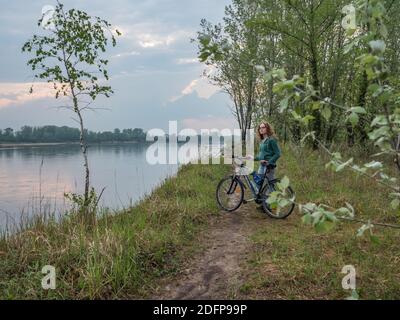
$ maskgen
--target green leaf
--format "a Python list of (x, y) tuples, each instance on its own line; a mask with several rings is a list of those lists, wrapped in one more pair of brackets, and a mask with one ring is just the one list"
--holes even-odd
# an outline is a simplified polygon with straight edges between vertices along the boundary
[(272, 72), (268, 72), (264, 74), (264, 78), (266, 82), (269, 82), (273, 80), (273, 77)]
[(381, 162), (375, 161), (373, 161), (364, 165), (366, 168), (373, 169), (380, 169), (384, 166), (383, 165)]
[(268, 196), (267, 203), (270, 204), (275, 204), (277, 202), (277, 198), (278, 194), (277, 192), (273, 192)]
[(312, 218), (310, 214), (307, 214), (303, 216), (302, 219), (303, 224), (310, 225), (312, 224)]
[(281, 190), (283, 191), (284, 190), (289, 187), (290, 181), (288, 177), (286, 176), (281, 180), (280, 184), (282, 188)]
[(205, 34), (201, 34), (198, 38), (198, 39), (200, 43), (203, 47), (208, 47), (211, 41), (211, 37), (210, 36)]
[(370, 81), (377, 78), (377, 74), (374, 69), (370, 68), (367, 68), (365, 71), (368, 77), (368, 81), (369, 79)]
[(368, 87), (368, 91), (373, 95), (371, 96), (376, 97), (383, 92), (383, 88), (380, 85), (376, 84), (372, 84)]
[(327, 212), (326, 211), (325, 216), (328, 221), (335, 222), (338, 220), (335, 215), (335, 214), (331, 212)]
[(255, 67), (256, 71), (263, 74), (266, 73), (265, 67), (261, 65), (256, 65)]
[(317, 206), (313, 203), (308, 203), (305, 205), (300, 205), (300, 212), (306, 214), (310, 214), (314, 212), (317, 208)]
[(321, 111), (322, 116), (328, 121), (329, 121), (332, 115), (332, 111), (331, 110), (328, 106), (324, 106), (322, 110)]
[(286, 71), (283, 69), (276, 69), (272, 71), (272, 74), (274, 78), (277, 78), (281, 80), (285, 80), (286, 76)]
[(200, 62), (204, 62), (208, 60), (208, 59), (211, 55), (212, 54), (208, 51), (205, 51), (201, 53), (198, 58), (199, 58)]
[(335, 225), (335, 223), (331, 221), (325, 220), (320, 222), (315, 225), (315, 228), (318, 233), (322, 233), (327, 232), (333, 229)]
[(321, 220), (322, 219), (324, 214), (322, 210), (320, 209), (322, 208), (318, 208), (318, 211), (314, 211), (311, 216), (312, 216), (313, 220), (313, 224), (314, 226), (318, 224)]
[(357, 113), (351, 113), (347, 120), (354, 126), (356, 126), (359, 122), (359, 117)]
[(371, 49), (374, 54), (383, 54), (385, 52), (386, 48), (386, 43), (382, 40), (377, 40), (369, 42), (369, 45)]
[(278, 203), (278, 207), (283, 208), (287, 206), (291, 203), (289, 200), (285, 199), (280, 199)]
[(322, 103), (319, 101), (313, 101), (311, 107), (312, 111), (318, 110), (322, 109), (321, 108)]
[(365, 54), (360, 57), (361, 64), (362, 63), (364, 65), (371, 65), (376, 63), (378, 59), (379, 58), (371, 54)]
[(302, 118), (297, 112), (293, 110), (291, 113), (291, 114), (296, 121), (300, 121)]
[(374, 127), (378, 125), (387, 125), (388, 123), (386, 117), (382, 115), (380, 115), (375, 117), (371, 124), (371, 127)]
[(351, 112), (359, 114), (365, 114), (367, 113), (365, 109), (361, 107), (354, 107), (350, 109), (351, 111)]
[(280, 104), (280, 108), (279, 112), (282, 113), (288, 108), (288, 104), (289, 104), (290, 97), (286, 97), (282, 100), (281, 100)]
[(391, 207), (396, 210), (397, 209), (400, 207), (400, 199), (394, 199), (391, 203)]
[(369, 133), (368, 135), (371, 140), (376, 140), (383, 137), (384, 138), (390, 138), (389, 128), (385, 126), (383, 126)]
[(311, 121), (315, 120), (315, 117), (311, 115), (308, 115), (306, 116), (301, 120), (304, 125), (308, 126), (308, 125)]

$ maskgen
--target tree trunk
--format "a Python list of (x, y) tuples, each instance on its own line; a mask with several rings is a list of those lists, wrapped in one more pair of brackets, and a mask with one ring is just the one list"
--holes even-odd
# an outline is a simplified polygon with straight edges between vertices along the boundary
[(353, 128), (351, 124), (347, 124), (346, 126), (347, 130), (347, 143), (348, 147), (353, 147), (355, 143), (355, 137)]
[(83, 118), (80, 111), (78, 106), (78, 102), (76, 97), (75, 94), (73, 98), (74, 102), (74, 110), (77, 115), (78, 115), (80, 126), (80, 146), (83, 156), (84, 160), (85, 176), (85, 180), (84, 201), (84, 208), (83, 208), (87, 215), (88, 214), (89, 214), (88, 210), (89, 204), (89, 197), (90, 179), (90, 175), (88, 159), (87, 152), (87, 144), (84, 135), (84, 129)]
[[(364, 72), (361, 87), (357, 106), (361, 107), (366, 108), (366, 98), (369, 84), (368, 79), (366, 72)], [(368, 139), (368, 135), (366, 127), (367, 125), (367, 121), (365, 117), (366, 116), (361, 115), (359, 123), (357, 127), (357, 131), (358, 129), (360, 143), (363, 145)]]
[[(319, 93), (320, 87), (318, 75), (318, 69), (316, 53), (314, 47), (312, 50), (311, 68), (312, 74), (312, 83), (315, 91)], [(321, 140), (322, 122), (321, 115), (319, 110), (315, 110), (312, 115), (316, 118), (315, 119), (313, 123), (313, 130), (317, 139)], [(319, 142), (314, 139), (313, 144), (313, 148), (314, 150), (318, 150), (319, 146)], [(317, 97), (315, 97), (311, 98), (315, 101), (319, 101)]]

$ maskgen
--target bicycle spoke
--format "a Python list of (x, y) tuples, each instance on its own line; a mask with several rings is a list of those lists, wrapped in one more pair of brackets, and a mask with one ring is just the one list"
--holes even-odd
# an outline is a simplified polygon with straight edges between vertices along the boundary
[(241, 204), (243, 200), (243, 196), (244, 192), (242, 186), (236, 181), (232, 180), (232, 178), (228, 178), (222, 181), (221, 181), (218, 187), (217, 194), (217, 199), (219, 204), (224, 210), (229, 211), (233, 211), (237, 209)]
[[(288, 202), (288, 204), (283, 207), (278, 208), (274, 208), (267, 202), (268, 198), (268, 196), (271, 192), (275, 191), (275, 185), (273, 185), (264, 191), (263, 206), (267, 214), (274, 218), (280, 219), (285, 218), (292, 213), (293, 209), (294, 209), (294, 205), (292, 202)], [(291, 199), (294, 195), (294, 194), (290, 187), (284, 191), (284, 193), (286, 197), (286, 199)]]

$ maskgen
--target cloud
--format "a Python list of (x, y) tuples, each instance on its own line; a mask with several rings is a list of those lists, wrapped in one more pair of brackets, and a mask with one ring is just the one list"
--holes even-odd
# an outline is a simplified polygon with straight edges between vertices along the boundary
[(167, 47), (171, 45), (176, 39), (173, 36), (169, 35), (165, 36), (154, 34), (138, 34), (137, 36), (137, 40), (139, 44), (142, 48), (151, 48), (163, 46), (161, 47)]
[(180, 95), (171, 97), (169, 100), (171, 102), (175, 102), (179, 100), (185, 96), (189, 95), (195, 92), (197, 93), (198, 97), (205, 99), (209, 99), (211, 97), (221, 89), (211, 84), (205, 79), (204, 78), (200, 78), (192, 81), (182, 90)]
[[(76, 8), (108, 20), (112, 26), (122, 32), (122, 36), (117, 38), (117, 47), (107, 49), (105, 56), (110, 62), (108, 70), (111, 78), (109, 83), (116, 93), (112, 98), (98, 100), (95, 105), (109, 107), (111, 111), (86, 114), (88, 127), (92, 130), (111, 130), (117, 127), (135, 127), (152, 128), (156, 126), (162, 128), (166, 123), (166, 119), (178, 120), (201, 117), (209, 113), (217, 117), (230, 117), (229, 105), (231, 101), (225, 95), (213, 94), (215, 90), (204, 84), (199, 78), (205, 66), (195, 62), (198, 47), (189, 40), (195, 37), (203, 17), (215, 24), (222, 19), (226, 5), (230, 4), (231, 0), (178, 1), (174, 0), (116, 0), (111, 2), (104, 0), (93, 1), (73, 0), (65, 0), (66, 9)], [(33, 72), (25, 65), (29, 56), (21, 54), (21, 45), (35, 33), (44, 31), (36, 24), (44, 4), (37, 1), (5, 1), (0, 12), (0, 37), (3, 48), (0, 53), (0, 127), (19, 127), (26, 124), (43, 125), (50, 123), (59, 124), (69, 123), (70, 117), (66, 110), (48, 111), (54, 93), (48, 88), (41, 88), (39, 84), (35, 86), (33, 95), (28, 95), (30, 85), (25, 83), (20, 91), (17, 83), (29, 82)], [(179, 100), (173, 103), (169, 101), (173, 95)], [(71, 120), (72, 125), (76, 124)]]
[(119, 53), (111, 57), (114, 58), (122, 58), (132, 56), (136, 56), (140, 55), (140, 52), (135, 51), (131, 51), (129, 52), (125, 52)]
[(145, 22), (129, 25), (123, 25), (116, 27), (122, 34), (121, 38), (128, 41), (133, 42), (137, 46), (143, 49), (154, 48), (167, 48), (171, 46), (181, 40), (187, 41), (195, 35), (195, 31), (182, 29), (171, 30), (169, 27), (170, 32), (166, 32), (165, 25), (158, 22)]
[(33, 94), (28, 93), (32, 85), (33, 84), (27, 83), (0, 83), (0, 108), (7, 107), (13, 105), (19, 105), (27, 103), (32, 101), (39, 100), (47, 98), (54, 97), (54, 89), (52, 84), (48, 83), (35, 83), (33, 89)]

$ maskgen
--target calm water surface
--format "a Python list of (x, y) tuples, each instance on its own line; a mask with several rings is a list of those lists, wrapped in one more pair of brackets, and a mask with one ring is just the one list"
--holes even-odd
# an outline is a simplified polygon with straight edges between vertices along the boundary
[[(20, 223), (22, 217), (27, 217), (40, 212), (50, 212), (63, 213), (69, 205), (64, 198), (64, 192), (83, 192), (84, 176), (83, 159), (78, 145), (55, 145), (49, 146), (16, 147), (4, 149), (0, 148), (0, 228), (8, 224)], [(175, 175), (178, 169), (178, 165), (149, 165), (146, 160), (147, 145), (137, 144), (104, 144), (102, 145), (90, 145), (89, 150), (89, 162), (91, 173), (91, 184), (99, 192), (106, 186), (100, 205), (106, 207), (117, 210), (135, 203), (149, 193), (169, 176)]]

